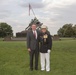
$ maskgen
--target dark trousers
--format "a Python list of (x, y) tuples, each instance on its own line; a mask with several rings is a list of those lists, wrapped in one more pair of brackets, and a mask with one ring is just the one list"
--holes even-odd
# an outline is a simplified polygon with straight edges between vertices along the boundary
[[(38, 69), (38, 61), (39, 51), (37, 50), (31, 50), (30, 55), (30, 69), (33, 70), (33, 66), (35, 66), (35, 69)], [(34, 64), (36, 65), (33, 65), (33, 62), (35, 58), (35, 63)]]

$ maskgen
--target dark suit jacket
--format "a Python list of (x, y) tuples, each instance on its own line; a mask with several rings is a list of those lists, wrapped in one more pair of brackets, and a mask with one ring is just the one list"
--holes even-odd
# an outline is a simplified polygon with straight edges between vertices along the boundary
[(37, 40), (35, 37), (32, 30), (31, 30), (27, 32), (27, 48), (30, 48), (32, 50), (39, 50), (39, 44), (38, 39), (39, 31), (35, 30), (37, 31)]

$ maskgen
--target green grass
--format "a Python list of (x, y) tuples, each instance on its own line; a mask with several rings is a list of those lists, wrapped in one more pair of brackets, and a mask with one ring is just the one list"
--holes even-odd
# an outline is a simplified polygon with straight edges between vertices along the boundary
[(5, 38), (0, 38), (0, 41), (3, 41), (4, 39)]
[(40, 63), (39, 64), (39, 70), (37, 71), (35, 71), (35, 70), (31, 72), (29, 69), (29, 55), (26, 47), (26, 43), (24, 42), (17, 42), (19, 41), (13, 42), (14, 41), (10, 42), (0, 41), (0, 75), (76, 75), (76, 40), (66, 40), (62, 41), (53, 41), (53, 46), (51, 54), (51, 70), (50, 72), (42, 71), (44, 72), (40, 71)]
[(64, 37), (66, 38), (63, 37), (59, 39), (64, 40), (76, 40), (76, 38), (74, 37)]

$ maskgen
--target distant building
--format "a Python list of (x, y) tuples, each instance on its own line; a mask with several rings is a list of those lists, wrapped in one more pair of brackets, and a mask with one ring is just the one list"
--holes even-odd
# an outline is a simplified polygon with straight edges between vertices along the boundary
[(16, 33), (16, 37), (26, 37), (26, 35), (27, 31), (23, 30), (25, 31), (18, 32)]
[(57, 40), (55, 41), (60, 40), (60, 37), (58, 35), (54, 35), (53, 38), (53, 40)]

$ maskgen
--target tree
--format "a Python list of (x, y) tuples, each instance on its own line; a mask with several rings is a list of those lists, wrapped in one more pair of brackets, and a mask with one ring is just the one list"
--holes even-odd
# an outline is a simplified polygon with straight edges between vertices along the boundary
[(66, 25), (62, 25), (64, 26), (58, 30), (58, 35), (62, 37), (70, 37), (74, 36), (74, 29), (76, 28), (73, 28), (73, 24), (64, 24)]
[(74, 34), (75, 38), (76, 36), (76, 24), (73, 28)]
[(72, 37), (74, 33), (73, 34), (73, 30), (72, 25), (74, 24), (67, 24), (65, 28), (64, 35), (64, 37)]
[(5, 37), (9, 35), (12, 36), (13, 35), (13, 31), (11, 26), (6, 23), (0, 23), (0, 37)]
[(64, 29), (62, 28), (61, 27), (58, 31), (58, 35), (61, 37), (63, 37), (64, 33)]

